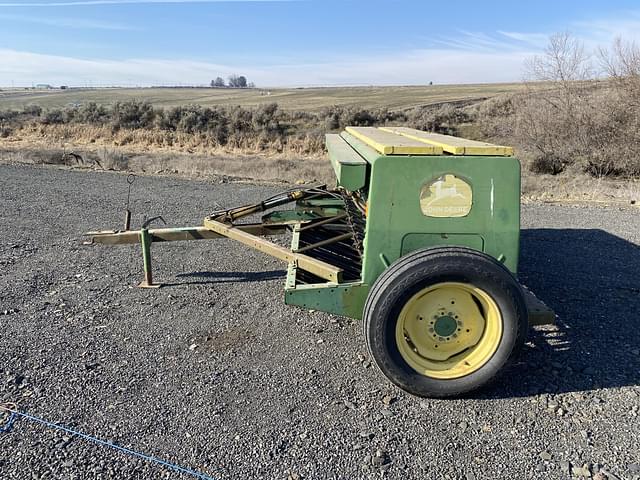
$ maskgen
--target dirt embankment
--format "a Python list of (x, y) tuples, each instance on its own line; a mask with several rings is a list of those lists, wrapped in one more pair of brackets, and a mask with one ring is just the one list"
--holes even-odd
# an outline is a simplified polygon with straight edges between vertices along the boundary
[[(335, 184), (335, 176), (326, 155), (296, 156), (275, 153), (265, 154), (217, 150), (217, 153), (174, 148), (157, 148), (126, 146), (115, 146), (109, 141), (97, 143), (59, 141), (27, 135), (10, 141), (0, 139), (0, 164), (57, 165), (74, 168), (118, 171), (142, 174), (157, 174), (191, 178), (223, 178), (227, 180), (260, 181), (284, 183), (316, 182), (331, 185)], [(566, 202), (571, 203), (582, 202), (618, 205), (640, 205), (640, 181), (632, 179), (595, 178), (584, 173), (566, 172), (558, 175), (534, 174), (523, 168), (522, 185), (523, 201)]]
[(20, 135), (0, 140), (0, 163), (12, 164), (59, 165), (67, 167), (82, 168), (149, 174), (168, 174), (192, 178), (207, 177), (226, 177), (232, 179), (245, 179), (281, 183), (312, 182), (331, 183), (335, 181), (330, 164), (323, 155), (298, 155), (273, 151), (267, 153), (248, 150), (216, 147), (207, 148), (191, 138), (192, 143), (185, 143), (161, 147), (146, 143), (134, 142), (121, 145), (114, 137), (95, 139), (90, 141), (74, 139), (65, 136), (32, 134), (23, 130)]

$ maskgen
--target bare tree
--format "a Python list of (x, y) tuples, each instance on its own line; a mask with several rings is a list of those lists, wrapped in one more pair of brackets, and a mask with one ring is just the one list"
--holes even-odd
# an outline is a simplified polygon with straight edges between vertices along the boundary
[(634, 41), (625, 41), (619, 37), (614, 40), (611, 49), (600, 48), (598, 52), (602, 67), (609, 76), (613, 78), (634, 77), (640, 76), (640, 49)]
[(595, 176), (618, 175), (640, 175), (640, 56), (640, 48), (634, 43), (618, 39), (607, 49), (601, 48), (595, 58), (587, 52), (581, 42), (567, 33), (550, 36), (548, 47), (542, 53), (526, 62), (526, 90), (502, 103), (508, 107), (495, 125), (488, 122), (489, 129), (502, 132), (518, 145), (521, 153), (527, 160), (530, 169), (539, 172), (556, 174), (568, 169), (586, 172)]
[(526, 144), (533, 148), (535, 154), (534, 169), (556, 173), (564, 170), (574, 157), (588, 150), (593, 140), (590, 136), (592, 132), (593, 97), (590, 93), (593, 86), (594, 71), (591, 61), (591, 56), (586, 52), (583, 43), (565, 32), (552, 35), (543, 53), (525, 62), (525, 77), (528, 85), (527, 94), (517, 100), (517, 117), (516, 134)]
[(543, 81), (565, 84), (593, 78), (593, 70), (590, 60), (590, 55), (585, 52), (584, 44), (567, 32), (554, 34), (549, 38), (549, 42), (542, 55), (536, 56), (525, 63), (526, 80)]
[(632, 106), (637, 108), (640, 104), (640, 47), (633, 41), (625, 41), (618, 37), (614, 41), (610, 49), (600, 48), (598, 52), (601, 67), (603, 71), (613, 82), (618, 93), (628, 98)]
[(549, 42), (542, 55), (534, 57), (525, 64), (525, 71), (529, 81), (545, 82), (547, 87), (551, 87), (550, 91), (545, 92), (542, 98), (562, 115), (573, 117), (578, 103), (585, 95), (585, 90), (589, 88), (587, 81), (594, 78), (594, 71), (591, 61), (591, 55), (586, 53), (583, 43), (566, 32), (551, 35)]

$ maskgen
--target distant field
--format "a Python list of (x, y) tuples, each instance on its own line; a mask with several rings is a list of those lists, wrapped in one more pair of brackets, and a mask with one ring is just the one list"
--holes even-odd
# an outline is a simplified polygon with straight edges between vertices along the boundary
[(363, 108), (388, 108), (394, 110), (401, 110), (423, 105), (454, 101), (480, 99), (518, 90), (522, 88), (521, 83), (503, 84), (448, 85), (393, 87), (343, 87), (280, 89), (254, 89), (166, 88), (112, 89), (79, 89), (40, 91), (10, 90), (0, 90), (0, 110), (23, 108), (26, 105), (39, 105), (45, 108), (57, 108), (94, 101), (99, 104), (111, 104), (118, 101), (134, 99), (146, 100), (157, 106), (175, 106), (189, 104), (198, 104), (203, 106), (228, 105), (256, 106), (261, 104), (277, 102), (282, 109), (291, 110), (314, 111), (330, 105), (356, 106)]

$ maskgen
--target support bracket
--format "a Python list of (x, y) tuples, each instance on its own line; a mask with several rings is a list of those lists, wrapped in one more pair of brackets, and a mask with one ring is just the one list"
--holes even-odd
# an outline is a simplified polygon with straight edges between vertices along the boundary
[(151, 253), (152, 237), (147, 228), (142, 228), (140, 231), (140, 242), (142, 250), (143, 260), (144, 280), (137, 286), (141, 288), (158, 288), (162, 285), (153, 283)]

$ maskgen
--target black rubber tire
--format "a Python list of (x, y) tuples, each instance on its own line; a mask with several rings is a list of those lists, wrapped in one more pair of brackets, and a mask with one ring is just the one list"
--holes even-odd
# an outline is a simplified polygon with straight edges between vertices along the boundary
[[(363, 319), (364, 333), (368, 349), (377, 366), (384, 375), (396, 385), (407, 392), (417, 396), (435, 398), (456, 397), (484, 386), (498, 374), (524, 343), (528, 329), (527, 311), (521, 286), (507, 268), (493, 258), (483, 253), (463, 247), (437, 247), (415, 251), (401, 258), (384, 271), (371, 288), (365, 306)], [(496, 303), (501, 313), (503, 330), (502, 337), (496, 351), (486, 364), (471, 374), (453, 379), (438, 379), (425, 376), (414, 370), (402, 357), (396, 344), (395, 331), (400, 311), (405, 304), (414, 294), (427, 287), (442, 282), (458, 282), (471, 284), (485, 291)]]

